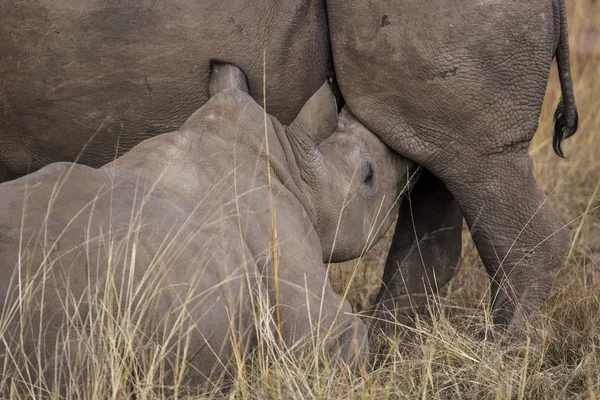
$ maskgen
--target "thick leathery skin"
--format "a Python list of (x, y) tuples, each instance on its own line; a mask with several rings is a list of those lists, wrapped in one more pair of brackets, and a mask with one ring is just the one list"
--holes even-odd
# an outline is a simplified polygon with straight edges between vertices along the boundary
[(110, 161), (144, 139), (162, 133), (178, 129), (188, 116), (208, 99), (208, 82), (211, 59), (231, 62), (242, 68), (247, 75), (251, 95), (263, 105), (263, 54), (266, 62), (266, 110), (285, 124), (289, 123), (308, 99), (323, 83), (332, 69), (324, 0), (239, 1), (235, 0), (177, 0), (165, 2), (152, 0), (118, 1), (112, 0), (52, 1), (22, 2), (10, 0), (0, 4), (0, 180), (14, 178), (56, 161), (74, 161), (97, 167)]

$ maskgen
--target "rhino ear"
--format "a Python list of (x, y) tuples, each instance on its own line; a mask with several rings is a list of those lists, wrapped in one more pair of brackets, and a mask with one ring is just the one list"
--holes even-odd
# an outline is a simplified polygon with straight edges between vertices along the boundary
[(217, 61), (211, 61), (211, 73), (209, 81), (209, 90), (210, 98), (227, 89), (238, 89), (244, 92), (248, 93), (249, 91), (246, 77), (242, 70), (233, 64)]
[(337, 104), (333, 93), (328, 83), (326, 81), (316, 93), (311, 96), (292, 123), (288, 127), (294, 134), (301, 135), (315, 146), (333, 134), (337, 128), (338, 122)]
[(305, 104), (298, 115), (285, 131), (293, 150), (303, 180), (315, 184), (320, 181), (327, 172), (324, 163), (323, 155), (319, 150), (317, 145), (336, 131), (338, 124), (337, 103), (329, 85), (326, 81), (321, 87)]

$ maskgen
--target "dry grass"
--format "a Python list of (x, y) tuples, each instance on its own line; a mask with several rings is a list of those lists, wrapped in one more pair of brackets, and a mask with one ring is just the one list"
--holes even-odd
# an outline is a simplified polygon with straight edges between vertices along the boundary
[[(419, 326), (420, 347), (414, 352), (406, 355), (393, 346), (384, 367), (371, 372), (344, 369), (333, 371), (311, 359), (298, 359), (277, 351), (276, 339), (272, 337), (263, 343), (259, 355), (249, 367), (241, 368), (228, 395), (232, 398), (473, 398), (558, 398), (600, 398), (600, 209), (600, 143), (597, 134), (600, 129), (600, 98), (595, 95), (600, 92), (600, 2), (596, 0), (567, 0), (570, 28), (571, 62), (580, 117), (580, 132), (563, 146), (568, 160), (561, 160), (552, 153), (552, 115), (560, 92), (556, 71), (553, 71), (540, 121), (540, 128), (530, 148), (535, 163), (537, 176), (564, 220), (568, 222), (574, 238), (571, 254), (557, 281), (545, 313), (546, 338), (534, 345), (528, 341), (519, 345), (475, 341), (472, 335), (488, 321), (487, 298), (488, 280), (468, 233), (464, 232), (463, 262), (459, 275), (449, 284), (446, 299), (457, 306), (429, 324)], [(93, 328), (84, 333), (82, 345), (97, 349), (84, 360), (91, 375), (76, 378), (95, 382), (93, 387), (71, 386), (71, 398), (128, 398), (133, 389), (139, 398), (176, 397), (176, 392), (153, 386), (146, 378), (161, 373), (161, 364), (154, 359), (136, 361), (131, 351), (137, 326), (127, 315), (115, 321), (108, 316), (105, 306), (111, 301), (104, 299), (88, 324), (104, 329), (93, 334)], [(387, 238), (366, 255), (359, 266), (348, 298), (359, 310), (369, 304), (378, 288), (386, 251), (391, 238)], [(342, 291), (357, 263), (331, 265), (330, 274), (334, 286)], [(9, 386), (8, 376), (0, 376), (0, 393), (18, 397)], [(203, 397), (219, 397), (224, 393), (207, 387)], [(161, 355), (164, 349), (158, 344), (148, 354)], [(156, 374), (136, 375), (140, 368), (152, 371)], [(33, 388), (29, 396), (34, 397), (41, 392)]]

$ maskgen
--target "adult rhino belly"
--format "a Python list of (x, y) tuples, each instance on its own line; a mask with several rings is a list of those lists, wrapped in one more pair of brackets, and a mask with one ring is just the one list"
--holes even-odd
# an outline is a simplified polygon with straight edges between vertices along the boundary
[(198, 108), (208, 99), (209, 60), (229, 61), (239, 65), (248, 77), (251, 94), (263, 104), (263, 53), (266, 61), (266, 89), (267, 111), (285, 123), (289, 123), (312, 93), (318, 89), (331, 69), (324, 0), (301, 1), (177, 0), (162, 2), (150, 0), (128, 1), (92, 1), (43, 0), (36, 2), (9, 1), (0, 6), (0, 75), (2, 79), (0, 123), (0, 180), (21, 175), (54, 161), (73, 160), (81, 153), (79, 162), (99, 167), (147, 137), (177, 129)]

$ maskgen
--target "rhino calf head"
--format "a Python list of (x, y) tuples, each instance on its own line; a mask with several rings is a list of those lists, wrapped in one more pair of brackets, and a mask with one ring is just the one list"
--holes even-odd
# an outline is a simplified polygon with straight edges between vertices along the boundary
[(294, 121), (285, 130), (292, 145), (302, 180), (306, 185), (313, 223), (322, 244), (324, 261), (339, 262), (359, 257), (364, 248), (376, 243), (387, 230), (396, 215), (400, 196), (416, 179), (416, 165), (387, 147), (380, 139), (357, 120), (346, 107), (338, 114), (335, 99), (329, 86), (326, 82), (308, 101)]
[[(290, 125), (286, 127), (283, 141), (287, 140), (292, 149), (293, 159), (289, 166), (292, 178), (299, 189), (296, 194), (308, 214), (321, 242), (324, 262), (341, 262), (359, 257), (362, 251), (378, 241), (388, 229), (397, 213), (400, 195), (416, 181), (416, 164), (390, 149), (373, 133), (357, 120), (347, 108), (343, 108), (339, 115), (334, 95), (329, 85), (326, 81), (317, 92), (313, 94)], [(234, 65), (225, 63), (213, 63), (209, 87), (211, 97), (228, 89), (235, 89), (248, 93), (248, 88), (244, 73)], [(275, 118), (270, 117), (274, 125), (280, 125)]]

